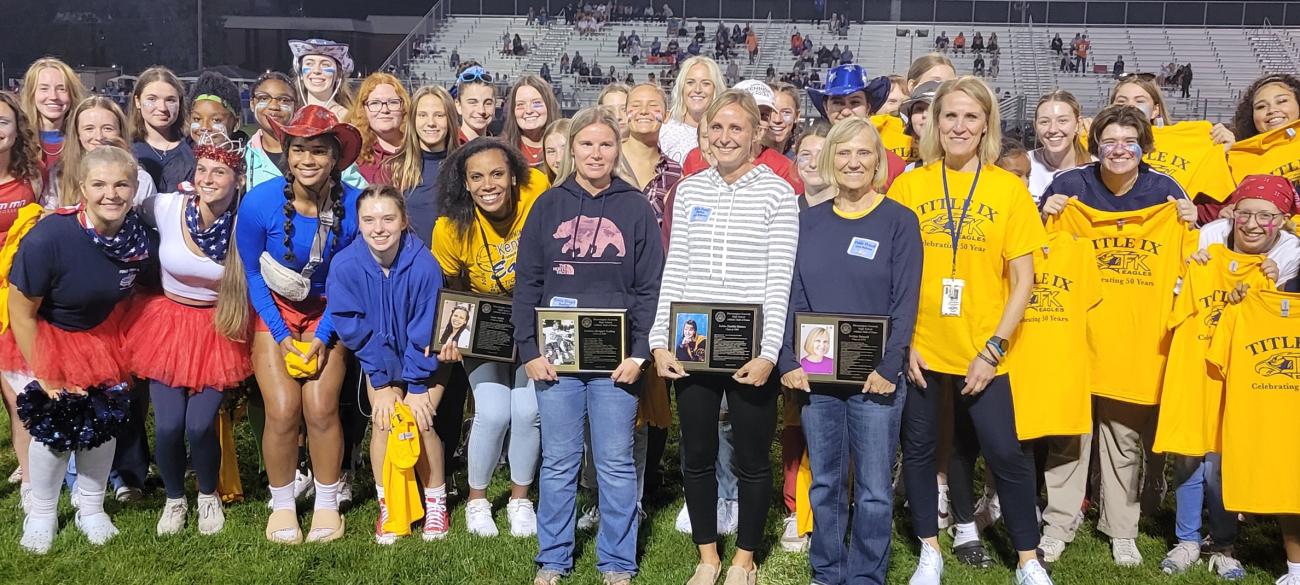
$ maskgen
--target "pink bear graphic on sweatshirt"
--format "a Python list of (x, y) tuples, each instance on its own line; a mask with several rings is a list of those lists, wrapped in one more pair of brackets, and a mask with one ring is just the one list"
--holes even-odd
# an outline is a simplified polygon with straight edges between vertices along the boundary
[(616, 257), (624, 257), (626, 253), (625, 240), (623, 234), (611, 220), (582, 215), (561, 223), (557, 227), (553, 237), (556, 239), (567, 240), (560, 253), (576, 252), (576, 257), (586, 257), (601, 258), (611, 245), (617, 252)]

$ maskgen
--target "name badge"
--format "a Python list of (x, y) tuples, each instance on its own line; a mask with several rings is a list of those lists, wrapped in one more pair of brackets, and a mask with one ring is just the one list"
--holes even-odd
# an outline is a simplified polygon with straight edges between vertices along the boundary
[(700, 206), (695, 206), (690, 209), (688, 219), (688, 223), (706, 222), (710, 219), (712, 212), (712, 208)]
[(853, 237), (847, 251), (849, 255), (855, 256), (871, 260), (875, 258), (879, 245), (878, 241), (859, 237)]
[(578, 304), (577, 300), (572, 298), (562, 297), (552, 297), (552, 298), (549, 306), (553, 308), (577, 308)]
[(955, 278), (945, 278), (942, 282), (942, 297), (941, 316), (961, 317), (962, 296), (965, 283), (964, 280)]

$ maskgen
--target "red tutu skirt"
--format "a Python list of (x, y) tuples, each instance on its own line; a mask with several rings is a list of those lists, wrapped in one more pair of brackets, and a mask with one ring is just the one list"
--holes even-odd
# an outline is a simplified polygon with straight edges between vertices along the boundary
[(217, 332), (214, 321), (215, 307), (195, 307), (182, 304), (160, 295), (145, 298), (135, 304), (125, 335), (125, 354), (131, 371), (139, 377), (155, 380), (176, 388), (185, 388), (193, 392), (209, 387), (221, 390), (237, 386), (252, 374), (250, 348), (247, 343), (231, 340)]
[(5, 329), (4, 334), (0, 334), (0, 371), (13, 372), (30, 372), (30, 369), (20, 351), (12, 332), (12, 327)]
[(52, 325), (43, 319), (37, 318), (37, 334), (34, 360), (31, 369), (37, 379), (59, 382), (76, 387), (110, 386), (130, 381), (130, 374), (123, 350), (122, 320), (128, 303), (123, 301), (105, 321), (90, 330), (78, 331), (67, 331)]

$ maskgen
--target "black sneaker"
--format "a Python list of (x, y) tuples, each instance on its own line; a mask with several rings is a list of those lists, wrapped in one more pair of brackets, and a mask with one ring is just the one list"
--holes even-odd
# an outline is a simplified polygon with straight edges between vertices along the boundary
[(989, 568), (994, 564), (992, 559), (986, 551), (982, 541), (978, 540), (955, 546), (952, 551), (954, 556), (960, 563), (977, 568)]

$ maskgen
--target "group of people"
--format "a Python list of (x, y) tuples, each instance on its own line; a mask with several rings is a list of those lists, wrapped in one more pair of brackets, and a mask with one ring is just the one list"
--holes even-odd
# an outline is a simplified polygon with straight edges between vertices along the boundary
[[(948, 38), (946, 31), (942, 31), (934, 40), (934, 47), (937, 51), (945, 53), (951, 50), (955, 54), (965, 55), (967, 48), (967, 38), (964, 32), (959, 32), (955, 38)], [(972, 52), (978, 55), (986, 51), (992, 54), (1000, 54), (1000, 47), (996, 31), (992, 33), (986, 41), (981, 31), (976, 31), (970, 42), (969, 47)]]
[[(179, 534), (189, 522), (186, 467), (194, 469), (198, 533), (217, 534), (225, 527), (223, 466), (240, 465), (217, 429), (230, 393), (246, 388), (259, 412), (257, 435), (271, 499), (264, 537), (286, 545), (337, 540), (348, 530), (342, 506), (361, 479), (352, 455), (370, 423), (370, 466), (379, 507), (372, 534), (381, 546), (416, 532), (434, 542), (450, 532), (449, 476), (467, 391), (474, 405), (466, 454), (465, 530), (485, 538), (499, 535), (487, 489), (504, 453), (511, 486), (505, 513), (511, 536), (538, 539), (534, 585), (556, 585), (573, 570), (578, 528), (595, 527), (597, 567), (607, 585), (629, 584), (637, 573), (642, 502), (659, 467), (676, 403), (685, 504), (675, 523), (699, 548), (690, 585), (755, 583), (774, 483), (769, 449), (780, 428), (784, 548), (807, 551), (812, 583), (884, 583), (890, 560), (897, 456), (919, 557), (911, 584), (938, 585), (945, 568), (938, 531), (951, 529), (953, 559), (979, 568), (994, 565), (980, 531), (1002, 520), (1016, 555), (1016, 584), (1052, 584), (1045, 566), (1065, 561), (1087, 501), (1095, 501), (1117, 566), (1137, 566), (1142, 494), (1158, 493), (1168, 459), (1174, 474), (1178, 542), (1159, 565), (1169, 574), (1191, 570), (1206, 550), (1209, 570), (1230, 581), (1245, 574), (1234, 554), (1236, 513), (1277, 516), (1288, 564), (1280, 585), (1300, 585), (1300, 491), (1279, 488), (1300, 480), (1294, 340), (1300, 244), (1295, 234), (1300, 78), (1269, 74), (1245, 91), (1232, 124), (1175, 120), (1158, 85), (1140, 76), (1117, 80), (1107, 107), (1087, 119), (1070, 93), (1055, 90), (1036, 101), (1034, 151), (1003, 137), (995, 94), (938, 52), (917, 58), (903, 75), (873, 77), (854, 63), (832, 67), (821, 89), (744, 79), (729, 88), (717, 61), (700, 55), (683, 61), (668, 96), (657, 84), (608, 85), (594, 104), (566, 118), (546, 80), (525, 74), (500, 97), (490, 70), (461, 62), (453, 87), (408, 88), (388, 73), (372, 73), (354, 90), (344, 82), (354, 68), (346, 44), (292, 40), (293, 74), (264, 73), (245, 105), (230, 80), (207, 72), (188, 90), (166, 67), (141, 73), (128, 112), (85, 91), (68, 65), (49, 57), (30, 65), (19, 96), (0, 92), (0, 222), (7, 312), (0, 312), (0, 376), (22, 474), (23, 550), (48, 554), (59, 529), (56, 506), (71, 457), (76, 527), (98, 546), (118, 533), (102, 504), (125, 443), (142, 444), (152, 404), (156, 460), (167, 494), (156, 532)], [(674, 323), (674, 305), (749, 304), (758, 313), (752, 357), (732, 372), (687, 369), (711, 345), (699, 322)], [(538, 310), (620, 310), (628, 332), (612, 371), (573, 371), (569, 326), (537, 323)], [(515, 360), (479, 357), (464, 333), (480, 317), (462, 304), (438, 301), (444, 288), (508, 303)], [(799, 326), (808, 314), (869, 317), (886, 323), (877, 348), (837, 328)], [(304, 483), (315, 495), (306, 531), (295, 501)], [(370, 409), (339, 406), (355, 388), (364, 388)], [(244, 107), (254, 111), (258, 129), (249, 137), (237, 125)], [(973, 487), (980, 455), (990, 473), (982, 498)], [(578, 510), (577, 492), (593, 490), (596, 507)], [(806, 98), (820, 115), (806, 124), (798, 115)], [(1208, 511), (1210, 539), (1203, 545), (1201, 511)], [(848, 353), (874, 354), (852, 369)], [(722, 533), (736, 533), (728, 555)]]
[(1061, 58), (1059, 70), (1063, 72), (1080, 73), (1086, 73), (1086, 67), (1091, 48), (1091, 42), (1086, 34), (1076, 33), (1067, 48), (1059, 33), (1055, 33), (1048, 46), (1057, 56)]

